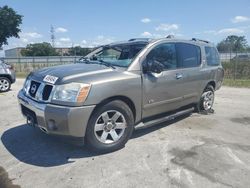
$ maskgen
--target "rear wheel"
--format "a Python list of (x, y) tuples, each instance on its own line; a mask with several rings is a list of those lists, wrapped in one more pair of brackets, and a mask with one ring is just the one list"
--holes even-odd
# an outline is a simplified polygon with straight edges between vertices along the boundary
[(203, 113), (209, 113), (213, 112), (213, 109), (212, 109), (214, 101), (214, 90), (213, 86), (210, 85), (209, 84), (203, 92), (200, 99), (199, 103), (197, 105), (198, 112)]
[(130, 137), (133, 131), (134, 123), (134, 119), (133, 114), (131, 110), (126, 103), (116, 100), (108, 103), (96, 110), (92, 115), (89, 121), (86, 132), (86, 142), (89, 148), (92, 150), (103, 153), (114, 151), (119, 149), (123, 147)]
[(0, 77), (0, 92), (5, 92), (9, 90), (11, 86), (11, 83), (9, 79), (5, 77)]

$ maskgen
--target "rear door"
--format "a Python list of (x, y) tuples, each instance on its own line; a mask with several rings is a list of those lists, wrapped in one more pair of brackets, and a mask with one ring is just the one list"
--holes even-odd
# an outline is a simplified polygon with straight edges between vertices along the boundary
[(202, 65), (201, 48), (198, 46), (193, 44), (187, 43), (176, 43), (176, 47), (178, 64), (178, 70), (177, 74), (181, 76), (180, 80), (182, 81), (182, 85), (183, 87), (182, 89), (183, 99), (181, 103), (181, 107), (189, 104), (198, 102), (198, 101), (200, 97), (200, 90), (202, 82), (203, 76)]

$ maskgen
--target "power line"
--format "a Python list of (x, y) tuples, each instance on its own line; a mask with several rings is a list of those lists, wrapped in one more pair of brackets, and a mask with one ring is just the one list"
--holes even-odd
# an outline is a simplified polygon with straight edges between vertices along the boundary
[(51, 43), (52, 47), (55, 47), (55, 39), (56, 39), (55, 35), (55, 31), (53, 26), (52, 24), (50, 29), (51, 37)]

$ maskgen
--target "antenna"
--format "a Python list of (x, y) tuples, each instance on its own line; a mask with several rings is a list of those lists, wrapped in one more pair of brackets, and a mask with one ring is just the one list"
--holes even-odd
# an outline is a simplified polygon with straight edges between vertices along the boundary
[(55, 35), (55, 31), (53, 26), (52, 24), (50, 30), (51, 38), (51, 42), (53, 49), (55, 46), (55, 39), (56, 39)]

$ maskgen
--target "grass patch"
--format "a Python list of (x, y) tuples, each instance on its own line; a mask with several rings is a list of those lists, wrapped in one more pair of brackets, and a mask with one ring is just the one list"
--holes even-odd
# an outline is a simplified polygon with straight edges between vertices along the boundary
[(241, 87), (250, 88), (250, 79), (246, 80), (238, 79), (235, 80), (231, 79), (224, 79), (223, 84), (224, 86), (237, 87)]
[(27, 77), (29, 73), (25, 72), (16, 72), (16, 77), (19, 78), (26, 78)]

